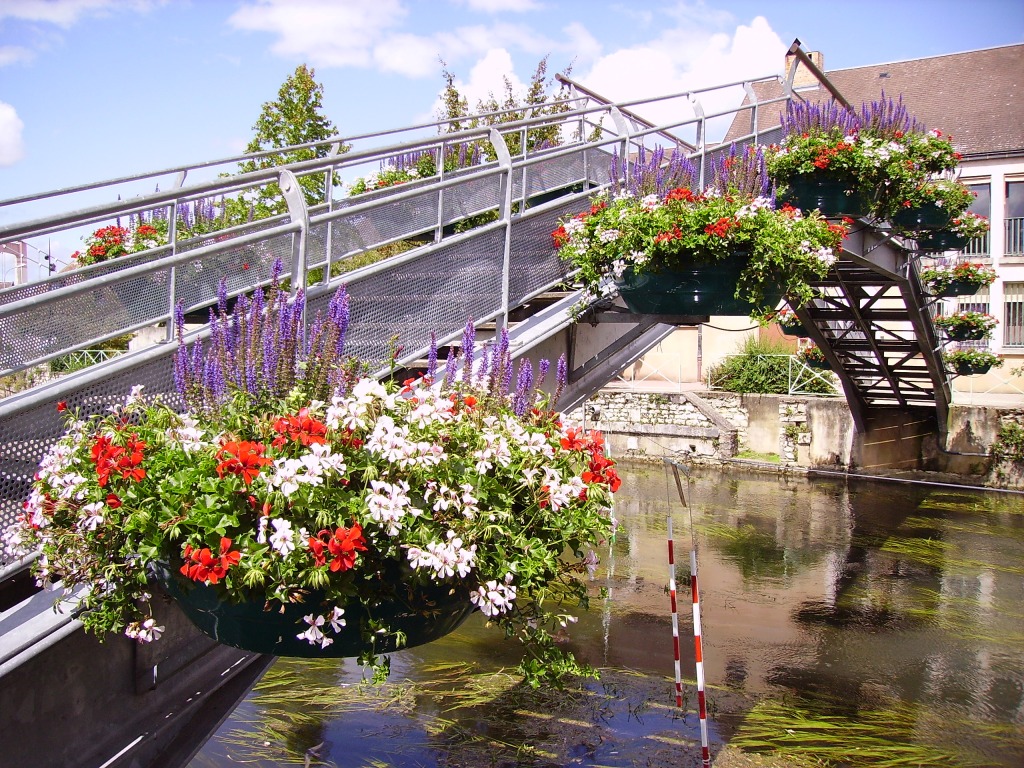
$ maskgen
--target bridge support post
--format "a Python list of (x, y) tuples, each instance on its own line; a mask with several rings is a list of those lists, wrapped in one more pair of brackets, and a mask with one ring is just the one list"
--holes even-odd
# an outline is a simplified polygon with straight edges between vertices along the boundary
[(874, 410), (869, 412), (865, 420), (865, 429), (855, 431), (851, 455), (852, 468), (865, 469), (890, 469), (921, 470), (932, 469), (933, 459), (938, 449), (940, 431), (934, 409), (917, 408), (894, 410)]

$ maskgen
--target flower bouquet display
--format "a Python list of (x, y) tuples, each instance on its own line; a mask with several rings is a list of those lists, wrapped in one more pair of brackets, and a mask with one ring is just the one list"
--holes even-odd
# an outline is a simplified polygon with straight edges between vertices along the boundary
[(949, 315), (940, 315), (933, 318), (934, 325), (944, 331), (949, 339), (958, 341), (969, 340), (979, 340), (989, 338), (998, 321), (995, 317), (989, 314), (970, 311), (954, 312)]
[(920, 273), (920, 279), (929, 292), (939, 297), (952, 297), (962, 295), (974, 295), (980, 288), (990, 286), (996, 279), (996, 270), (979, 263), (962, 261), (952, 265), (937, 265), (922, 269)]
[(987, 373), (993, 367), (1002, 366), (1004, 361), (1000, 356), (987, 350), (967, 349), (959, 349), (944, 353), (943, 358), (954, 374), (961, 375), (975, 375)]
[(823, 105), (791, 101), (782, 120), (784, 136), (780, 144), (770, 147), (767, 159), (769, 172), (785, 199), (804, 210), (818, 209), (827, 216), (851, 215), (887, 219), (902, 206), (908, 195), (936, 174), (954, 170), (960, 158), (953, 148), (950, 138), (939, 131), (927, 131), (908, 114), (901, 101), (886, 100), (883, 92), (881, 100), (863, 105), (859, 113), (831, 101)]
[[(84, 587), (82, 622), (93, 633), (123, 632), (141, 641), (157, 640), (162, 630), (153, 615), (154, 581), (163, 585), (198, 627), (221, 642), (259, 652), (295, 656), (354, 656), (387, 670), (379, 654), (433, 640), (454, 629), (475, 609), (527, 645), (522, 669), (532, 682), (583, 669), (551, 637), (575, 618), (567, 612), (588, 599), (584, 577), (597, 561), (595, 549), (612, 535), (611, 494), (620, 484), (600, 434), (572, 426), (551, 410), (554, 399), (540, 392), (550, 370), (523, 360), (514, 379), (507, 337), (475, 351), (473, 325), (467, 324), (461, 351), (438, 370), (435, 347), (426, 374), (399, 383), (368, 377), (357, 360), (343, 358), (349, 304), (343, 288), (304, 334), (302, 294), (291, 300), (275, 281), (271, 295), (240, 296), (233, 316), (227, 316), (224, 288), (208, 341), (178, 348), (174, 376), (185, 410), (133, 389), (127, 401), (103, 414), (68, 413), (68, 431), (45, 455), (21, 520), (6, 538), (9, 551), (42, 550), (35, 569), (40, 579), (61, 580), (66, 590)], [(565, 382), (564, 359), (557, 367), (558, 390)]]
[(563, 221), (552, 234), (561, 255), (576, 267), (585, 291), (580, 307), (618, 291), (629, 308), (638, 313), (689, 315), (729, 314), (769, 318), (783, 295), (798, 306), (816, 295), (810, 283), (824, 277), (836, 259), (846, 230), (814, 213), (804, 214), (790, 206), (775, 207), (760, 148), (749, 148), (743, 155), (730, 154), (716, 168), (712, 184), (700, 192), (684, 186), (637, 194), (630, 188), (617, 188), (594, 199), (589, 210)]

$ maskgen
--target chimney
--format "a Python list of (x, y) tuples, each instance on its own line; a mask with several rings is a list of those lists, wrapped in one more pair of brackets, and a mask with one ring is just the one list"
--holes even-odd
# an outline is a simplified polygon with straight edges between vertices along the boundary
[[(794, 88), (803, 88), (816, 87), (819, 85), (819, 81), (803, 63), (798, 60), (795, 54), (787, 53), (785, 59), (785, 74), (788, 79), (791, 69), (794, 65), (798, 67), (793, 83)], [(819, 50), (806, 53), (808, 57), (819, 70), (824, 71), (823, 55)]]

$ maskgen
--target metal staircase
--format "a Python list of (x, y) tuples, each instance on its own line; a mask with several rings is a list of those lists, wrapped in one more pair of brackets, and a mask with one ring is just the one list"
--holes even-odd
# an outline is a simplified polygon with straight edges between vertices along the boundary
[(941, 359), (941, 345), (931, 321), (930, 308), (932, 300), (921, 288), (912, 242), (892, 238), (886, 225), (862, 219), (851, 227), (851, 233), (844, 242), (844, 252), (827, 278), (816, 285), (822, 296), (796, 312), (840, 379), (859, 432), (866, 432), (869, 420), (881, 412), (932, 409), (937, 429), (943, 440), (952, 390)]

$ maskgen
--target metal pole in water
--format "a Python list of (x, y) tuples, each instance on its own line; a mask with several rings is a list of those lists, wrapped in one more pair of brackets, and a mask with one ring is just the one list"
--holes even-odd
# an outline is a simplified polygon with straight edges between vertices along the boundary
[[(679, 473), (679, 464), (666, 458), (665, 462), (671, 466), (680, 500), (688, 510), (691, 540), (690, 563), (690, 572), (695, 650), (695, 661), (698, 695), (698, 709), (702, 750), (702, 766), (710, 768), (711, 762), (707, 721), (706, 699), (698, 582), (697, 551), (692, 518), (692, 511), (686, 499)], [(677, 706), (682, 707), (681, 698), (680, 663), (674, 562), (672, 516), (670, 511), (668, 518), (669, 557), (670, 561), (670, 584), (675, 652)], [(689, 481), (689, 472), (684, 468)]]
[(676, 707), (683, 708), (682, 693), (680, 650), (676, 589), (672, 511), (670, 511), (667, 517), (668, 556), (669, 568), (669, 585), (671, 608), (674, 654), (676, 701)]
[(696, 551), (695, 546), (690, 552), (691, 574), (691, 584), (693, 607), (693, 618), (695, 645), (695, 657), (698, 693), (698, 707), (702, 749), (702, 766), (711, 766), (708, 733), (702, 644)]

